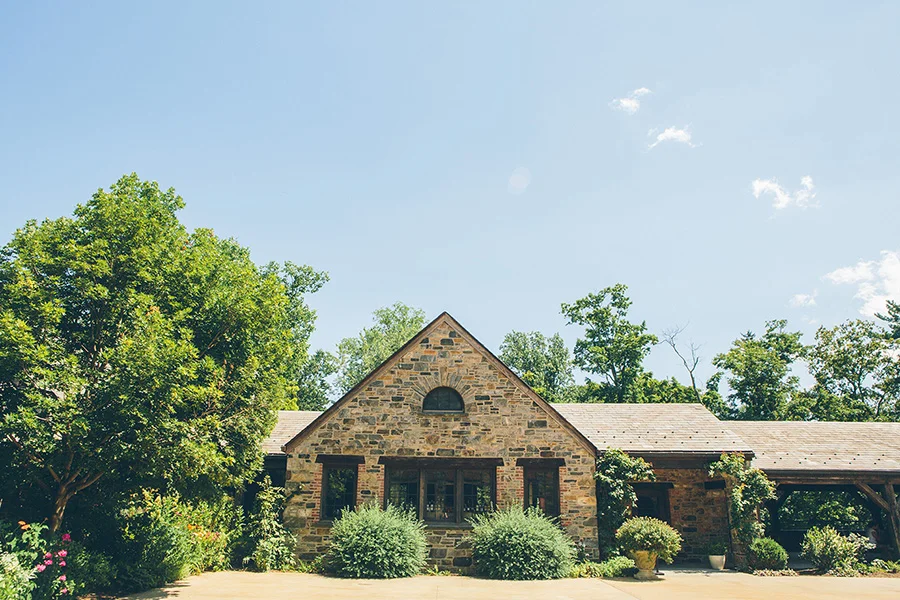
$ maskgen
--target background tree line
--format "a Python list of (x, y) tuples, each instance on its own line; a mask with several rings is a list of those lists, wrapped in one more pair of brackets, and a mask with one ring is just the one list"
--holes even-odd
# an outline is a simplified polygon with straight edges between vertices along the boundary
[[(16, 511), (18, 518), (43, 518), (57, 530), (72, 498), (89, 496), (95, 503), (149, 488), (209, 498), (238, 491), (261, 471), (260, 443), (273, 426), (277, 409), (320, 409), (351, 388), (425, 325), (425, 312), (401, 303), (375, 310), (373, 323), (355, 336), (340, 341), (333, 352), (309, 349), (316, 316), (305, 299), (328, 281), (328, 274), (294, 263), (256, 265), (248, 249), (207, 229), (187, 230), (177, 217), (185, 202), (178, 195), (132, 174), (97, 192), (71, 216), (24, 224), (0, 252), (0, 495), (3, 511)], [(746, 332), (711, 362), (718, 371), (704, 383), (695, 377), (701, 361), (696, 345), (682, 346), (679, 329), (653, 334), (645, 322), (632, 320), (626, 286), (617, 284), (560, 306), (563, 317), (581, 333), (571, 350), (559, 334), (511, 331), (500, 344), (500, 358), (550, 402), (701, 402), (721, 417), (735, 419), (897, 420), (900, 415), (900, 306), (891, 302), (878, 322), (851, 320), (832, 328), (820, 328), (808, 347), (785, 321), (768, 321), (760, 334)], [(643, 364), (653, 346), (665, 343), (683, 364), (689, 384), (654, 377)], [(799, 361), (804, 361), (815, 384), (803, 389), (792, 370)], [(575, 381), (575, 368), (587, 375), (581, 384)]]
[[(801, 332), (791, 331), (786, 320), (768, 320), (760, 333), (748, 331), (736, 338), (728, 350), (713, 357), (711, 363), (716, 370), (705, 382), (698, 381), (697, 371), (703, 360), (696, 344), (683, 345), (680, 336), (684, 329), (666, 329), (658, 335), (651, 333), (645, 321), (632, 321), (628, 314), (631, 304), (625, 285), (617, 284), (560, 307), (568, 325), (579, 327), (582, 332), (571, 351), (558, 333), (546, 337), (542, 332), (511, 331), (502, 340), (499, 357), (542, 397), (551, 402), (592, 402), (647, 403), (701, 402), (722, 419), (785, 420), (894, 421), (900, 419), (900, 305), (889, 300), (885, 314), (876, 322), (854, 318), (831, 328), (819, 327), (811, 344), (803, 345)], [(403, 344), (425, 324), (425, 312), (399, 303), (375, 312), (375, 323), (355, 337), (343, 340), (328, 361), (337, 374), (338, 390), (344, 393)], [(664, 343), (684, 367), (686, 385), (674, 377), (658, 379), (643, 365), (653, 346)], [(808, 387), (802, 387), (796, 370), (805, 366), (814, 382)], [(575, 381), (575, 368), (587, 374), (582, 384)]]

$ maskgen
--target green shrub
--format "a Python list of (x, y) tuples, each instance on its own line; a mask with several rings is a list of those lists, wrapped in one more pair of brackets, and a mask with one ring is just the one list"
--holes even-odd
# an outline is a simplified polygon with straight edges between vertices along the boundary
[(755, 571), (760, 570), (767, 570), (780, 571), (787, 567), (788, 559), (788, 555), (786, 551), (778, 542), (771, 538), (758, 538), (750, 544), (749, 551), (748, 562), (751, 569)]
[(872, 572), (891, 573), (900, 573), (900, 562), (892, 561), (886, 561), (882, 559), (875, 559), (872, 563)]
[(33, 580), (34, 573), (20, 564), (18, 557), (14, 554), (0, 551), (0, 600), (19, 600), (23, 598), (30, 598), (30, 593), (34, 586)]
[(231, 551), (241, 534), (241, 526), (242, 512), (230, 498), (224, 497), (214, 502), (201, 502), (193, 503), (181, 502), (177, 513), (178, 523), (190, 533), (190, 551), (188, 567), (191, 573), (197, 574), (207, 571), (218, 571), (230, 567)]
[(732, 526), (736, 530), (738, 539), (744, 544), (749, 545), (753, 540), (762, 535), (764, 528), (760, 521), (764, 519), (766, 514), (765, 501), (775, 498), (775, 484), (770, 481), (762, 470), (750, 467), (744, 455), (739, 453), (723, 453), (718, 461), (711, 463), (708, 474), (713, 477), (723, 477), (729, 483), (728, 487), (730, 514)]
[(180, 507), (176, 498), (156, 495), (149, 491), (144, 491), (129, 500), (119, 514), (120, 536), (114, 556), (118, 567), (116, 586), (119, 591), (135, 591), (158, 587), (186, 576), (191, 573), (191, 553), (193, 545), (190, 531), (179, 522)]
[(719, 556), (727, 554), (728, 546), (725, 542), (717, 541), (715, 542), (711, 542), (705, 546), (704, 551), (708, 556)]
[(576, 564), (570, 572), (569, 577), (578, 578), (608, 578), (621, 577), (633, 575), (636, 570), (635, 562), (631, 559), (623, 556), (615, 556), (601, 562), (584, 562)]
[(854, 534), (846, 537), (841, 535), (831, 527), (811, 528), (807, 533), (802, 543), (802, 556), (810, 561), (819, 573), (827, 573), (840, 576), (851, 576), (857, 573), (856, 564), (862, 561), (864, 553), (874, 547), (865, 537)]
[(574, 544), (553, 519), (546, 516), (537, 508), (524, 509), (517, 506), (484, 515), (478, 515), (472, 520), (473, 528), (471, 536), (473, 558), (477, 572), (489, 578), (515, 580), (553, 579), (567, 576), (572, 569), (575, 553)]
[(614, 555), (616, 549), (615, 532), (632, 514), (632, 507), (637, 504), (637, 497), (631, 482), (640, 481), (655, 481), (655, 475), (650, 464), (640, 457), (632, 457), (620, 449), (609, 448), (598, 459), (594, 476), (597, 483), (599, 544), (602, 557)]
[[(24, 598), (30, 600), (48, 600), (72, 594), (80, 587), (73, 579), (68, 571), (68, 563), (74, 557), (69, 534), (58, 535), (50, 534), (46, 525), (19, 521), (17, 527), (5, 522), (0, 523), (0, 555), (4, 556), (4, 563), (0, 569), (0, 588), (4, 594), (11, 594), (17, 599)], [(26, 578), (23, 583), (23, 573)]]
[(797, 572), (791, 569), (771, 570), (763, 569), (753, 571), (753, 574), (757, 576), (772, 577), (792, 577), (799, 576)]
[(616, 533), (616, 538), (623, 551), (628, 554), (638, 551), (647, 551), (656, 554), (659, 559), (665, 562), (671, 562), (676, 554), (681, 550), (682, 540), (681, 535), (665, 522), (651, 517), (638, 517), (627, 520)]
[(270, 478), (266, 476), (257, 495), (253, 510), (249, 517), (243, 544), (248, 555), (244, 558), (244, 563), (250, 563), (259, 571), (295, 569), (298, 565), (295, 553), (295, 540), (282, 523), (281, 517), (286, 499), (286, 494), (283, 488), (272, 486)]
[(357, 578), (392, 578), (413, 576), (420, 573), (425, 565), (427, 553), (427, 547), (423, 524), (413, 513), (390, 505), (385, 511), (375, 505), (365, 505), (354, 511), (344, 510), (332, 526), (330, 547), (326, 559), (328, 569), (339, 576)]
[(117, 575), (117, 568), (111, 558), (105, 554), (89, 550), (78, 543), (73, 543), (68, 564), (70, 577), (81, 584), (77, 588), (78, 594), (84, 594), (113, 591), (116, 587)]

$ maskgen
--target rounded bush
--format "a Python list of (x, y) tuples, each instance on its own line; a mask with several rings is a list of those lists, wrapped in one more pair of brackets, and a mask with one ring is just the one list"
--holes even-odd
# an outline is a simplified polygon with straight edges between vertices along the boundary
[(616, 538), (623, 551), (629, 554), (638, 551), (644, 551), (655, 553), (659, 559), (670, 563), (681, 549), (682, 543), (681, 535), (669, 525), (661, 520), (649, 517), (635, 517), (625, 522), (616, 533)]
[(426, 563), (427, 549), (424, 524), (412, 513), (390, 505), (385, 511), (375, 505), (365, 505), (354, 511), (345, 510), (333, 524), (330, 546), (326, 560), (328, 569), (340, 577), (383, 579), (413, 576), (421, 572)]
[(760, 570), (782, 570), (787, 568), (788, 559), (788, 555), (786, 551), (778, 542), (771, 538), (758, 538), (751, 543), (749, 549), (748, 564), (753, 571)]
[(484, 576), (495, 579), (518, 580), (553, 579), (565, 577), (571, 572), (576, 554), (574, 544), (553, 519), (546, 516), (539, 509), (531, 508), (512, 507), (485, 515), (478, 515), (472, 520), (473, 528), (471, 538), (473, 558), (477, 572)]
[(814, 527), (807, 532), (802, 543), (802, 556), (810, 561), (819, 572), (840, 575), (852, 575), (856, 573), (856, 564), (862, 561), (865, 551), (874, 547), (866, 538), (853, 534), (847, 537), (841, 535), (831, 527)]

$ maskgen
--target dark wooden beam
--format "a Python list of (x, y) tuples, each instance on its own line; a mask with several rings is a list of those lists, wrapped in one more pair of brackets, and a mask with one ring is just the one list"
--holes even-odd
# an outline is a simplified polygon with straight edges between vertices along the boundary
[(892, 540), (895, 552), (900, 556), (900, 506), (898, 506), (897, 497), (892, 483), (885, 483), (883, 493), (888, 507), (887, 511), (890, 521), (892, 533)]
[(883, 497), (871, 487), (867, 484), (860, 482), (856, 482), (856, 486), (864, 495), (881, 509), (886, 512), (890, 510), (887, 502), (884, 497)]

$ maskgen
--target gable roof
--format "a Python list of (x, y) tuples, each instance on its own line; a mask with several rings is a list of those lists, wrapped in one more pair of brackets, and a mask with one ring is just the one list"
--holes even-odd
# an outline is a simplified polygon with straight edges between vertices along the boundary
[(587, 437), (598, 449), (617, 448), (636, 454), (672, 454), (687, 453), (720, 454), (724, 452), (740, 452), (751, 455), (753, 448), (731, 429), (731, 423), (718, 420), (710, 411), (700, 404), (553, 404), (554, 408)]
[(262, 443), (262, 448), (265, 454), (270, 456), (282, 454), (282, 446), (311, 423), (317, 417), (321, 414), (321, 411), (298, 411), (278, 410), (276, 425), (270, 434)]
[(900, 423), (859, 422), (782, 422), (737, 421), (728, 423), (730, 427), (754, 448), (756, 455), (753, 465), (769, 473), (787, 472), (854, 473), (892, 472), (895, 476), (900, 469)]
[(596, 448), (590, 440), (564, 418), (554, 407), (539, 396), (508, 367), (448, 313), (444, 311), (428, 324), (417, 334), (333, 404), (309, 423), (292, 438), (283, 444), (282, 451), (287, 452), (288, 448), (301, 440), (325, 421), (350, 399), (389, 369), (393, 367), (406, 352), (417, 344), (441, 323), (445, 323), (457, 331), (470, 346), (481, 354), (496, 368), (507, 377), (554, 420), (573, 435), (589, 451), (596, 453)]

